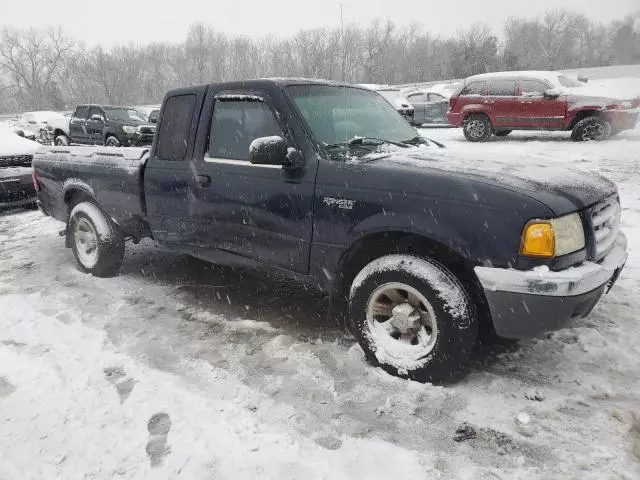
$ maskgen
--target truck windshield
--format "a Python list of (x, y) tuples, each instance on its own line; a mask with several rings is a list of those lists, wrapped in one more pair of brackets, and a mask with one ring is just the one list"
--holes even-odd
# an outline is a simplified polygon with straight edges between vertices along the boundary
[(323, 145), (332, 145), (362, 137), (382, 139), (391, 142), (406, 142), (417, 137), (418, 133), (389, 103), (376, 92), (352, 87), (321, 85), (296, 85), (285, 88), (288, 94), (297, 106), (318, 142)]
[(124, 122), (130, 121), (137, 122), (144, 122), (146, 121), (143, 117), (138, 111), (134, 109), (124, 108), (111, 108), (107, 107), (104, 108), (107, 119), (110, 120)]

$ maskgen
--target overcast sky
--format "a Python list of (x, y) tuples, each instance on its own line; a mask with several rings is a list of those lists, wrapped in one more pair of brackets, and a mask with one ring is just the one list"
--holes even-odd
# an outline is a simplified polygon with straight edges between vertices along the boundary
[(568, 8), (582, 13), (593, 19), (606, 22), (640, 9), (640, 0), (612, 0), (598, 1), (578, 0), (473, 0), (327, 0), (125, 0), (91, 1), (87, 0), (0, 0), (0, 26), (39, 27), (59, 24), (74, 36), (90, 45), (100, 44), (111, 45), (132, 42), (139, 44), (155, 41), (179, 42), (185, 38), (189, 24), (199, 20), (228, 33), (256, 36), (272, 35), (289, 36), (301, 29), (325, 26), (336, 26), (340, 25), (339, 4), (343, 3), (345, 23), (354, 22), (364, 24), (375, 18), (389, 18), (398, 24), (421, 23), (427, 31), (442, 35), (448, 35), (475, 22), (484, 22), (501, 34), (504, 18), (513, 15), (535, 16), (554, 8)]

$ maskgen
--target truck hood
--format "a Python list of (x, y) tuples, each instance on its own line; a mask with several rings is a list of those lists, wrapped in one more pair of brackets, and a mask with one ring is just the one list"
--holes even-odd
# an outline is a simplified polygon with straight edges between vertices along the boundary
[[(365, 156), (362, 160), (375, 168), (386, 169), (404, 169), (407, 176), (453, 175), (470, 183), (478, 182), (521, 193), (537, 200), (549, 207), (557, 216), (587, 207), (617, 192), (616, 185), (603, 176), (596, 174), (530, 160), (526, 163), (517, 160), (497, 159), (473, 152), (459, 152), (431, 147), (404, 149), (388, 153), (376, 153)], [(414, 194), (420, 194), (419, 181), (408, 182), (415, 185)]]

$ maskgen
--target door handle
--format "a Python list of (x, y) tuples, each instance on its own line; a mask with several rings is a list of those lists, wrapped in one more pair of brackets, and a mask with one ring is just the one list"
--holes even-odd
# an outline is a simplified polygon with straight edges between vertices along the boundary
[(209, 187), (211, 184), (211, 177), (207, 175), (196, 175), (195, 178), (196, 184), (200, 187)]
[(531, 104), (534, 102), (532, 101), (526, 101), (524, 100), (520, 102), (523, 104)]

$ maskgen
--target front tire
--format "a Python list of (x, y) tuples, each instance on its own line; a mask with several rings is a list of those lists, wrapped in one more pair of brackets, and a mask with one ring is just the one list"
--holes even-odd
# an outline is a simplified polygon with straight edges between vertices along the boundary
[(606, 119), (596, 116), (590, 116), (578, 121), (573, 128), (571, 136), (572, 140), (577, 141), (600, 141), (609, 137), (611, 133), (611, 125)]
[(109, 136), (105, 141), (105, 145), (107, 146), (114, 147), (120, 147), (120, 142), (117, 137), (113, 136)]
[(69, 144), (69, 138), (65, 135), (59, 135), (55, 138), (54, 142), (55, 146), (68, 146)]
[(72, 210), (68, 221), (67, 233), (70, 237), (71, 248), (80, 270), (85, 273), (90, 273), (98, 277), (109, 277), (115, 275), (122, 265), (124, 254), (124, 240), (118, 228), (102, 211), (98, 206), (90, 202), (83, 202), (76, 205)]
[(379, 258), (368, 264), (355, 278), (350, 291), (349, 308), (352, 332), (370, 361), (393, 375), (422, 382), (439, 382), (454, 377), (462, 371), (476, 343), (478, 328), (477, 312), (470, 296), (460, 282), (448, 269), (432, 260), (408, 255), (394, 255)]
[(463, 126), (464, 135), (469, 142), (483, 142), (489, 139), (493, 132), (494, 131), (493, 126), (489, 118), (483, 114), (473, 114), (464, 119)]

